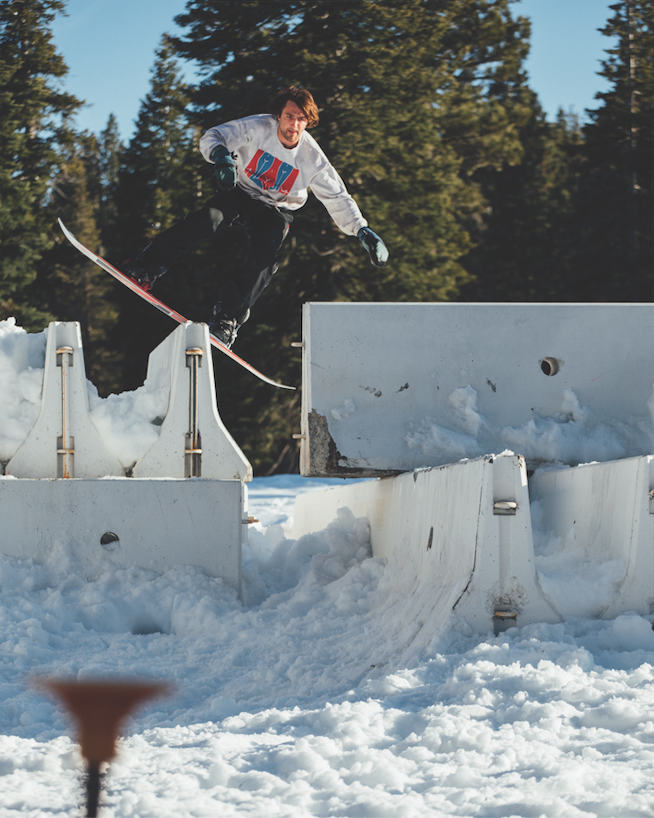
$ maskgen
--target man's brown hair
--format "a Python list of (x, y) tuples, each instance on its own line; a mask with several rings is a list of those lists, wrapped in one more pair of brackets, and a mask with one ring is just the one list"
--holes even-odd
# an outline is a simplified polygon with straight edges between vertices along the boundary
[(289, 100), (295, 103), (302, 111), (307, 119), (307, 128), (312, 128), (318, 125), (319, 119), (319, 111), (311, 93), (306, 89), (300, 86), (290, 86), (282, 89), (275, 94), (271, 99), (268, 106), (268, 112), (277, 117), (280, 116), (286, 104)]

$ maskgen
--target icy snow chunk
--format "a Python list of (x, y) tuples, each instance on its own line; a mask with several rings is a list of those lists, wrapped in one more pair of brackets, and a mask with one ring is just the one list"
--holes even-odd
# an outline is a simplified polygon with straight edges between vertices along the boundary
[(622, 734), (629, 733), (636, 726), (643, 721), (643, 715), (633, 703), (622, 700), (614, 699), (604, 704), (588, 711), (582, 716), (581, 723), (586, 727), (601, 728)]
[(430, 419), (426, 419), (420, 423), (417, 430), (406, 435), (405, 440), (408, 448), (419, 448), (424, 455), (438, 454), (449, 457), (453, 462), (460, 459), (475, 457), (482, 454), (482, 448), (473, 436), (450, 430), (441, 426)]
[(507, 427), (497, 430), (499, 435), (508, 445), (528, 458), (552, 462), (554, 461), (584, 463), (593, 459), (605, 461), (619, 459), (626, 455), (624, 443), (620, 438), (617, 427), (599, 423), (588, 408), (580, 406), (578, 399), (572, 390), (565, 389), (560, 410), (550, 416), (541, 416), (537, 414), (519, 428)]
[(371, 553), (369, 522), (364, 518), (356, 518), (348, 507), (338, 510), (336, 519), (323, 531), (302, 536), (297, 541), (284, 538), (282, 526), (274, 526), (270, 536), (254, 529), (249, 530), (249, 542), (243, 545), (242, 593), (245, 606), (260, 605), (270, 594), (285, 592), (303, 583), (308, 587), (316, 584), (322, 586), (341, 578), (351, 569), (370, 557)]
[(207, 778), (203, 784), (204, 788), (209, 789), (218, 786), (225, 787), (229, 786), (230, 779), (234, 778), (238, 773), (234, 767), (219, 758), (209, 767)]
[(315, 580), (321, 583), (328, 583), (343, 576), (349, 568), (360, 561), (357, 555), (370, 556), (370, 534), (368, 520), (355, 518), (350, 508), (338, 508), (336, 519), (322, 532), (302, 536), (292, 545), (288, 553), (284, 569), (285, 580), (289, 587), (294, 586), (310, 567)]
[(470, 385), (455, 390), (448, 396), (448, 402), (451, 407), (450, 423), (453, 428), (447, 428), (428, 417), (419, 423), (416, 431), (409, 432), (404, 439), (409, 448), (419, 448), (424, 455), (447, 455), (452, 461), (478, 456), (484, 453), (477, 438), (482, 427), (486, 424), (477, 410), (477, 391)]

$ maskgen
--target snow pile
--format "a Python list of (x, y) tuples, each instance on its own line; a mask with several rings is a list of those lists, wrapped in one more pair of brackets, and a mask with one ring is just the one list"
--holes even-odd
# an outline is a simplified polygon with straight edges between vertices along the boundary
[(285, 536), (295, 494), (333, 482), (284, 477), (255, 479), (250, 490), (250, 512), (260, 519), (244, 557), (245, 606), (223, 583), (187, 566), (158, 575), (141, 569), (111, 570), (89, 577), (69, 571), (55, 556), (46, 566), (0, 557), (0, 614), (3, 658), (0, 679), (0, 814), (76, 815), (81, 764), (62, 709), (25, 684), (31, 675), (83, 678), (120, 676), (165, 679), (176, 684), (177, 693), (142, 710), (131, 725), (105, 781), (103, 816), (279, 815), (390, 816), (645, 816), (654, 808), (651, 748), (654, 735), (654, 638), (649, 617), (626, 614), (611, 622), (578, 617), (558, 625), (532, 625), (495, 636), (472, 634), (454, 617), (419, 645), (411, 640), (420, 626), (401, 613), (410, 602), (390, 595), (384, 562), (370, 557), (368, 524), (345, 511), (324, 531), (293, 541)]
[(37, 418), (40, 410), (47, 331), (29, 334), (23, 329), (17, 326), (14, 318), (0, 321), (0, 392), (2, 399), (0, 414), (0, 461), (6, 462), (12, 457), (31, 429)]
[(476, 390), (470, 385), (453, 391), (448, 399), (449, 414), (447, 427), (429, 418), (425, 419), (406, 435), (405, 442), (410, 449), (416, 448), (429, 458), (448, 456), (451, 463), (460, 459), (478, 457), (496, 449), (498, 440), (511, 449), (523, 455), (531, 462), (570, 463), (585, 463), (592, 460), (607, 461), (654, 451), (654, 384), (647, 406), (650, 417), (616, 420), (610, 424), (600, 422), (589, 408), (581, 406), (573, 390), (565, 389), (559, 411), (547, 417), (536, 414), (520, 427), (495, 427), (478, 411)]
[(170, 374), (168, 370), (161, 368), (140, 387), (133, 391), (110, 395), (104, 399), (99, 397), (96, 388), (89, 382), (89, 417), (100, 433), (110, 453), (116, 457), (124, 468), (128, 469), (144, 456), (158, 437), (168, 408), (170, 389)]
[(531, 501), (530, 507), (536, 564), (540, 585), (546, 597), (558, 611), (564, 611), (566, 616), (598, 617), (612, 603), (618, 594), (627, 569), (624, 558), (617, 558), (607, 554), (604, 559), (589, 556), (587, 549), (574, 544), (574, 530), (570, 530), (565, 537), (557, 536), (547, 529), (541, 501)]

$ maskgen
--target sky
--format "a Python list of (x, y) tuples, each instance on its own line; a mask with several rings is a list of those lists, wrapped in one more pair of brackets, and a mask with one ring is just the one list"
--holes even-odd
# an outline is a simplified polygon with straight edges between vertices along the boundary
[[(183, 33), (173, 22), (175, 16), (184, 12), (187, 0), (66, 0), (67, 16), (58, 15), (52, 25), (55, 46), (69, 67), (64, 88), (88, 104), (77, 116), (78, 127), (97, 133), (103, 130), (111, 113), (116, 116), (121, 136), (125, 142), (131, 137), (141, 101), (148, 92), (155, 51), (164, 33), (177, 34)], [(614, 0), (521, 0), (514, 5), (514, 12), (529, 17), (532, 22), (531, 52), (526, 64), (531, 86), (537, 93), (541, 104), (551, 121), (555, 118), (559, 108), (576, 113), (584, 120), (584, 109), (597, 107), (596, 93), (608, 88), (607, 81), (597, 75), (604, 52), (612, 41), (597, 31), (611, 16), (609, 5)], [(185, 67), (185, 78), (192, 79), (193, 66)]]

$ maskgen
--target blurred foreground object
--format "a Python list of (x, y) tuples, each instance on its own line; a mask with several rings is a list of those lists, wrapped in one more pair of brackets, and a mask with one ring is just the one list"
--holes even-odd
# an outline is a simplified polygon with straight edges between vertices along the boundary
[(116, 754), (116, 743), (119, 731), (126, 717), (142, 702), (149, 699), (170, 694), (173, 688), (165, 683), (89, 681), (85, 682), (52, 680), (40, 678), (35, 681), (35, 686), (63, 701), (78, 724), (80, 751), (87, 763), (87, 818), (97, 817), (100, 788), (100, 763), (112, 761)]

